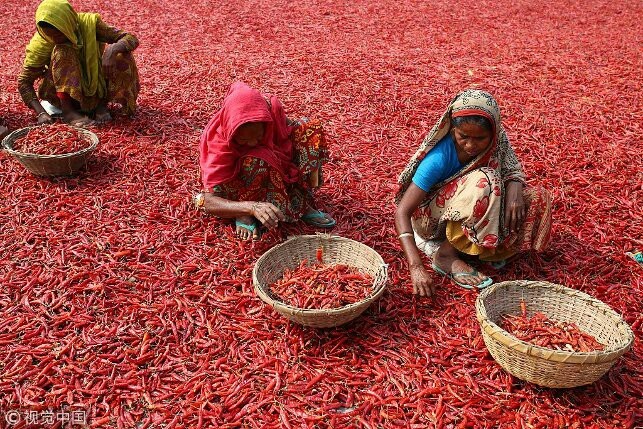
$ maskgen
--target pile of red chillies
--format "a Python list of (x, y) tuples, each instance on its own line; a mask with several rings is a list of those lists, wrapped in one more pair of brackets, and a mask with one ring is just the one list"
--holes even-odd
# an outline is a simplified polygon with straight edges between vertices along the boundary
[(526, 308), (524, 301), (521, 304), (521, 315), (508, 315), (504, 316), (501, 323), (501, 327), (519, 339), (539, 346), (558, 350), (574, 352), (588, 352), (604, 350), (604, 346), (600, 343), (592, 336), (583, 331), (574, 322), (560, 322), (551, 320), (541, 312), (534, 313), (531, 317), (527, 317)]
[(302, 260), (298, 267), (292, 270), (285, 269), (282, 279), (270, 285), (271, 291), (283, 302), (298, 308), (311, 309), (333, 309), (361, 301), (369, 296), (372, 291), (373, 280), (372, 276), (361, 272), (357, 269), (343, 264), (332, 265), (316, 264), (309, 264), (307, 260)]
[[(209, 1), (138, 1), (82, 2), (82, 11), (101, 13), (106, 24), (134, 33), (141, 43), (134, 53), (142, 85), (137, 114), (98, 127), (101, 149), (80, 176), (53, 181), (39, 179), (0, 152), (0, 427), (6, 427), (9, 410), (20, 411), (21, 423), (12, 427), (40, 428), (54, 425), (25, 425), (26, 413), (52, 411), (56, 417), (69, 403), (88, 411), (87, 427), (98, 428), (432, 428), (634, 428), (641, 420), (643, 389), (643, 278), (637, 264), (622, 253), (642, 247), (640, 147), (640, 50), (631, 38), (640, 32), (639, 2), (555, 1), (538, 3), (501, 0), (487, 4), (461, 0), (449, 2), (385, 1), (265, 2), (227, 2), (214, 9)], [(486, 88), (498, 99), (509, 138), (531, 184), (552, 191), (554, 228), (550, 247), (543, 254), (523, 254), (500, 271), (476, 266), (495, 281), (537, 279), (581, 290), (612, 306), (635, 331), (634, 347), (594, 384), (572, 389), (545, 389), (514, 377), (496, 363), (485, 346), (475, 312), (476, 293), (462, 289), (428, 270), (437, 287), (434, 302), (413, 296), (408, 265), (401, 250), (393, 222), (398, 175), (455, 94), (468, 87)], [(324, 186), (315, 191), (316, 203), (338, 221), (331, 233), (359, 241), (375, 249), (389, 266), (386, 293), (356, 322), (337, 329), (311, 329), (289, 321), (260, 300), (253, 291), (252, 270), (257, 259), (289, 236), (316, 232), (299, 221), (265, 233), (260, 241), (239, 241), (230, 225), (194, 210), (189, 197), (199, 189), (198, 141), (202, 131), (220, 105), (230, 84), (237, 78), (281, 98), (288, 116), (322, 119), (332, 157), (323, 167)], [(8, 16), (0, 33), (0, 119), (12, 130), (33, 124), (36, 117), (17, 93), (17, 78), (34, 25), (35, 1), (0, 1), (0, 16)], [(271, 22), (259, 31), (253, 22)]]
[(78, 130), (63, 123), (55, 123), (50, 125), (44, 125), (30, 129), (26, 135), (15, 140), (13, 144), (13, 149), (18, 152), (42, 155), (59, 155), (77, 152), (88, 147), (90, 143)]

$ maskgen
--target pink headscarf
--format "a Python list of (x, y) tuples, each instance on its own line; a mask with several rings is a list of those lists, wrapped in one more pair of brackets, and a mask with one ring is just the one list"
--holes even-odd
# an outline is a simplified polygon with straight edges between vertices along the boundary
[[(224, 100), (222, 109), (216, 113), (204, 130), (200, 139), (200, 163), (203, 186), (208, 190), (215, 185), (226, 183), (238, 175), (243, 157), (255, 157), (263, 160), (280, 172), (286, 183), (293, 183), (298, 180), (299, 172), (297, 166), (292, 162), (293, 152), (293, 144), (289, 137), (292, 127), (287, 126), (285, 113), (281, 102), (274, 96), (270, 96), (270, 106), (261, 93), (242, 82), (235, 82), (231, 86)], [(265, 131), (262, 143), (254, 147), (241, 146), (234, 142), (233, 137), (238, 128), (246, 122), (265, 122)]]

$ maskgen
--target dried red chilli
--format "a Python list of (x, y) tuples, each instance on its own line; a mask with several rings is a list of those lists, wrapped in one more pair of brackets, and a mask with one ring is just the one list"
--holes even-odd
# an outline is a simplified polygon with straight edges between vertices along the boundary
[[(269, 286), (272, 293), (283, 302), (298, 308), (311, 309), (328, 309), (337, 308), (361, 301), (372, 294), (373, 277), (354, 268), (342, 264), (330, 265), (318, 264), (310, 265), (307, 260), (302, 260), (297, 268), (285, 270), (281, 279)], [(321, 258), (319, 251), (316, 255)]]
[(56, 123), (49, 125), (43, 125), (29, 129), (27, 133), (13, 142), (13, 149), (18, 152), (45, 155), (59, 155), (77, 152), (90, 146), (90, 142), (79, 130), (62, 123)]
[[(125, 0), (86, 1), (81, 9), (100, 13), (106, 22), (134, 32), (142, 44), (135, 52), (142, 84), (138, 114), (100, 127), (101, 151), (80, 178), (51, 181), (33, 178), (7, 157), (0, 160), (0, 333), (0, 410), (44, 410), (56, 403), (78, 403), (91, 410), (89, 425), (97, 428), (162, 427), (174, 421), (175, 427), (321, 428), (366, 427), (441, 428), (633, 428), (640, 419), (643, 289), (637, 268), (622, 252), (642, 247), (641, 179), (637, 172), (643, 123), (637, 112), (640, 47), (627, 39), (640, 28), (638, 10), (615, 2), (542, 2), (537, 9), (525, 2), (498, 0), (490, 10), (459, 0), (447, 3), (398, 1), (262, 2), (261, 9), (230, 1), (214, 11), (207, 1), (163, 2), (141, 0), (135, 10)], [(405, 163), (456, 91), (472, 86), (488, 88), (500, 101), (507, 132), (530, 179), (554, 193), (554, 235), (551, 248), (542, 255), (522, 255), (500, 272), (477, 266), (498, 281), (528, 278), (563, 284), (592, 294), (614, 308), (635, 329), (635, 346), (600, 381), (576, 390), (549, 390), (519, 381), (494, 364), (485, 347), (474, 313), (475, 294), (462, 291), (429, 272), (438, 286), (435, 304), (411, 296), (408, 268), (393, 229), (395, 179)], [(378, 251), (390, 268), (386, 294), (353, 324), (326, 331), (302, 328), (269, 310), (254, 296), (251, 279), (253, 264), (263, 253), (289, 235), (315, 232), (299, 223), (268, 232), (260, 242), (239, 242), (227, 224), (194, 212), (186, 202), (198, 188), (197, 143), (201, 132), (232, 81), (239, 78), (280, 97), (289, 115), (316, 116), (325, 122), (332, 158), (324, 167), (324, 185), (316, 193), (316, 202), (339, 221), (332, 233), (361, 241)], [(2, 64), (21, 65), (33, 22), (33, 1), (0, 2), (2, 21)], [(17, 97), (17, 67), (0, 67), (0, 115), (13, 130), (32, 124), (36, 115)], [(483, 23), (491, 45), (474, 36), (478, 28), (460, 25), (456, 44), (443, 36), (454, 24)], [(261, 32), (247, 20), (272, 23)], [(590, 73), (578, 64), (589, 58), (592, 65)], [(203, 16), (211, 17), (215, 25), (204, 28)], [(183, 17), (179, 35), (176, 30), (175, 16)]]
[(573, 352), (587, 352), (604, 350), (604, 345), (598, 342), (594, 337), (583, 331), (574, 322), (561, 322), (552, 320), (540, 312), (536, 312), (530, 317), (528, 317), (525, 302), (521, 300), (521, 315), (507, 315), (503, 316), (500, 326), (517, 338), (535, 345), (548, 348)]

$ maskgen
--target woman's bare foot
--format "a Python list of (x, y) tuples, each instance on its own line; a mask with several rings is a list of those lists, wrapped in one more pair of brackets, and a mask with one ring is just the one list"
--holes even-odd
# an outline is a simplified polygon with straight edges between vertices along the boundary
[(251, 216), (241, 216), (235, 219), (236, 231), (237, 236), (243, 240), (254, 239), (256, 240), (261, 238), (260, 227), (255, 218)]
[(465, 285), (476, 286), (481, 284), (489, 279), (489, 277), (477, 271), (468, 264), (460, 259), (457, 250), (445, 239), (433, 256), (433, 263), (444, 272), (453, 276), (453, 280)]
[(70, 125), (80, 127), (84, 127), (94, 125), (95, 122), (90, 118), (75, 111), (68, 111), (63, 114), (63, 120)]
[(96, 109), (95, 116), (95, 121), (98, 123), (102, 123), (109, 122), (113, 119), (106, 105), (102, 104), (100, 104)]

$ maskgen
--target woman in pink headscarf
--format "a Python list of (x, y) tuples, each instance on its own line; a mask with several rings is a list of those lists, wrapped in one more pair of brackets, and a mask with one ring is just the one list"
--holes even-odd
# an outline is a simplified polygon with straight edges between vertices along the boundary
[(294, 122), (287, 119), (281, 102), (274, 96), (265, 95), (241, 82), (235, 82), (230, 88), (221, 108), (207, 125), (200, 139), (200, 166), (204, 191), (195, 197), (196, 206), (208, 213), (224, 218), (234, 218), (238, 235), (243, 239), (260, 238), (260, 227), (276, 227), (279, 221), (291, 222), (300, 219), (311, 225), (323, 228), (333, 227), (336, 223), (331, 217), (315, 208), (311, 190), (322, 185), (322, 163), (327, 161), (327, 149), (320, 120)]

